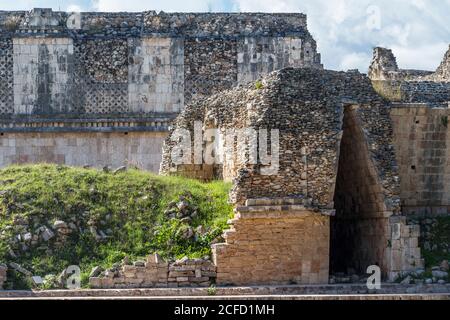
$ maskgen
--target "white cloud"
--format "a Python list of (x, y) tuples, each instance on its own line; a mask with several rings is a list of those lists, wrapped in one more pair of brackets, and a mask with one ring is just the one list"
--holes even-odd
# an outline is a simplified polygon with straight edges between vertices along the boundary
[(172, 12), (194, 12), (198, 11), (201, 12), (213, 10), (214, 6), (213, 1), (203, 0), (192, 1), (168, 0), (163, 1), (151, 0), (94, 0), (94, 7), (99, 11), (115, 12), (122, 11), (145, 11), (150, 10)]
[(360, 53), (353, 52), (348, 54), (347, 54), (342, 57), (339, 67), (340, 70), (344, 70), (355, 69), (364, 70), (368, 67), (367, 61), (370, 61), (371, 57), (371, 53)]
[(443, 57), (444, 53), (448, 50), (449, 44), (448, 42), (442, 42), (431, 45), (418, 46), (412, 51), (410, 47), (394, 46), (390, 47), (397, 58), (398, 65), (402, 68), (417, 69), (434, 70), (438, 67)]
[(438, 65), (450, 41), (450, 25), (447, 20), (450, 9), (450, 0), (292, 0), (164, 0), (42, 0), (36, 1), (28, 0), (2, 1), (2, 10), (30, 9), (35, 6), (56, 8), (60, 5), (70, 11), (78, 9), (84, 10), (113, 11), (139, 11), (150, 10), (172, 12), (240, 11), (249, 12), (300, 12), (308, 14), (308, 28), (317, 42), (325, 67), (331, 69), (358, 68), (365, 73), (371, 59), (372, 48), (379, 45), (392, 48), (398, 56), (400, 68), (420, 68), (432, 70)]
[(13, 1), (2, 1), (1, 6), (1, 10), (28, 10), (34, 7), (33, 1), (31, 0), (17, 0)]
[[(339, 69), (359, 68), (361, 72), (366, 72), (371, 59), (372, 47), (381, 45), (394, 49), (394, 53), (398, 54), (399, 66), (403, 68), (418, 68), (434, 70), (441, 60), (450, 42), (450, 26), (448, 22), (448, 14), (450, 10), (450, 0), (443, 1), (437, 0), (381, 0), (377, 1), (365, 0), (340, 0), (336, 1), (320, 0), (279, 0), (274, 7), (272, 0), (234, 0), (241, 11), (292, 12), (302, 12), (308, 14), (308, 28), (316, 40), (326, 68)], [(369, 28), (371, 22), (379, 20), (379, 28)], [(380, 12), (379, 19), (374, 19), (373, 13)]]
[(68, 5), (65, 11), (70, 12), (82, 12), (83, 10), (80, 6), (75, 4), (70, 4), (72, 5)]

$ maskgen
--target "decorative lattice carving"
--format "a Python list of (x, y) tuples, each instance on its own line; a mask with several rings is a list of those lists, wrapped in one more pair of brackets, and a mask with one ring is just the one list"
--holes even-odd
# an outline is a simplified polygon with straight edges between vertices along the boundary
[(123, 70), (127, 68), (127, 60), (124, 67), (121, 59), (109, 62), (112, 64), (117, 63), (123, 66), (115, 71), (119, 73), (111, 73), (112, 68), (109, 64), (105, 65), (100, 60), (100, 66), (94, 65), (93, 59), (87, 59), (87, 55), (91, 56), (101, 48), (104, 43), (103, 41), (97, 42), (87, 41), (74, 41), (74, 81), (75, 99), (71, 111), (74, 113), (93, 113), (91, 114), (122, 113), (128, 111), (128, 95), (127, 72)]
[(3, 39), (0, 43), (0, 104), (0, 115), (7, 114), (12, 114), (14, 110), (13, 103), (14, 103), (13, 92), (13, 50), (12, 43), (11, 39)]
[(235, 40), (222, 40), (200, 39), (189, 39), (185, 40), (184, 51), (184, 61), (185, 67), (184, 71), (185, 79), (185, 103), (187, 103), (195, 97), (209, 95), (223, 90), (232, 88), (236, 84), (237, 78), (237, 63), (236, 59), (237, 51), (237, 45)]
[(225, 89), (230, 89), (237, 85), (237, 82), (232, 80), (228, 80), (212, 79), (202, 75), (195, 76), (191, 76), (185, 85), (185, 101), (189, 102), (194, 99), (197, 99), (201, 97), (206, 97), (224, 90)]
[(111, 114), (120, 113), (128, 112), (128, 107), (127, 84), (95, 83), (97, 84), (92, 84), (86, 87), (85, 104), (84, 109), (86, 113), (95, 113), (104, 114), (113, 113)]

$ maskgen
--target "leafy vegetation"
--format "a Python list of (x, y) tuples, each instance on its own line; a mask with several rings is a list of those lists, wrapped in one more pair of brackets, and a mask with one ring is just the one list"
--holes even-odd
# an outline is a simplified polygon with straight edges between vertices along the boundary
[(261, 80), (257, 80), (255, 83), (255, 89), (259, 90), (264, 88), (264, 86)]
[(437, 217), (432, 224), (424, 225), (426, 224), (422, 223), (427, 233), (426, 240), (426, 244), (422, 240), (421, 247), (421, 251), (427, 267), (430, 267), (438, 265), (444, 260), (450, 260), (450, 217)]
[[(205, 183), (180, 177), (164, 177), (136, 170), (113, 173), (96, 170), (53, 165), (10, 166), (0, 171), (0, 262), (19, 264), (36, 275), (52, 279), (71, 264), (80, 266), (82, 273), (82, 283), (86, 285), (91, 268), (98, 265), (106, 268), (128, 256), (131, 261), (155, 252), (168, 259), (184, 257), (202, 257), (210, 254), (210, 243), (222, 234), (232, 213), (232, 206), (227, 202), (230, 185), (219, 181)], [(8, 275), (9, 287), (26, 288), (30, 286), (29, 279), (17, 272)], [(55, 221), (64, 221), (74, 229), (62, 240), (54, 226)], [(180, 201), (194, 213), (187, 223), (177, 213), (177, 205)], [(42, 228), (52, 229), (55, 236), (48, 240), (42, 239)], [(188, 235), (186, 231), (200, 228), (204, 231)]]

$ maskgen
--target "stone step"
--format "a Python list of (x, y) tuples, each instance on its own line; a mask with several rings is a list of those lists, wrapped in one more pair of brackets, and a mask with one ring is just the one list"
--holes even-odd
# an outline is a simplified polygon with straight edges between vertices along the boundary
[(227, 239), (233, 236), (236, 232), (236, 230), (234, 229), (229, 229), (224, 231), (222, 236), (223, 236), (224, 239)]
[(266, 206), (241, 206), (234, 209), (236, 219), (249, 218), (271, 218), (292, 216), (305, 215), (318, 215), (335, 216), (335, 209), (330, 209), (312, 210), (302, 205), (268, 205)]
[(227, 224), (230, 225), (232, 225), (236, 223), (239, 219), (240, 218), (236, 217), (235, 218), (227, 220)]
[(235, 209), (235, 212), (239, 213), (246, 212), (259, 212), (278, 211), (300, 211), (309, 210), (302, 205), (259, 205), (257, 206), (240, 206)]
[(280, 205), (303, 205), (304, 203), (304, 199), (300, 198), (290, 198), (287, 197), (283, 198), (261, 198), (247, 199), (245, 205), (248, 206), (261, 206)]
[[(237, 287), (231, 286), (224, 287), (216, 286), (216, 297), (221, 298), (233, 296), (237, 299), (241, 299), (247, 296), (252, 300), (258, 297), (267, 299), (271, 296), (276, 295), (278, 299), (286, 299), (293, 295), (297, 296), (298, 299), (308, 299), (307, 295), (314, 295), (308, 298), (317, 300), (318, 298), (329, 299), (332, 297), (345, 299), (346, 298), (358, 300), (363, 299), (378, 299), (382, 300), (388, 298), (399, 300), (410, 299), (435, 299), (446, 300), (450, 299), (450, 284), (410, 285), (406, 285), (386, 283), (382, 283), (380, 290), (371, 290), (364, 284), (286, 285), (266, 285)], [(169, 297), (188, 297), (192, 299), (198, 298), (203, 300), (207, 297), (215, 297), (208, 295), (208, 288), (199, 288), (188, 287), (184, 288), (172, 288), (110, 289), (57, 290), (25, 291), (0, 291), (0, 299), (13, 299), (17, 300), (27, 298), (39, 299), (40, 298), (78, 298), (83, 297), (91, 299), (97, 297), (108, 298), (141, 297), (166, 299)]]

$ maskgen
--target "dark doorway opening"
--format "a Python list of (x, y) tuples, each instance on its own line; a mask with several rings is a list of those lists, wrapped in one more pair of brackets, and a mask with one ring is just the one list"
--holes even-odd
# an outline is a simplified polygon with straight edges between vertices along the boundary
[(334, 198), (334, 203), (336, 214), (331, 220), (330, 241), (330, 274), (335, 275), (365, 275), (368, 265), (378, 265), (383, 271), (384, 267), (386, 248), (388, 244), (387, 235), (387, 225), (386, 210), (381, 186), (379, 182), (378, 175), (371, 159), (365, 135), (360, 123), (357, 111), (358, 106), (351, 105), (344, 108), (343, 133), (340, 145), (338, 168)]

